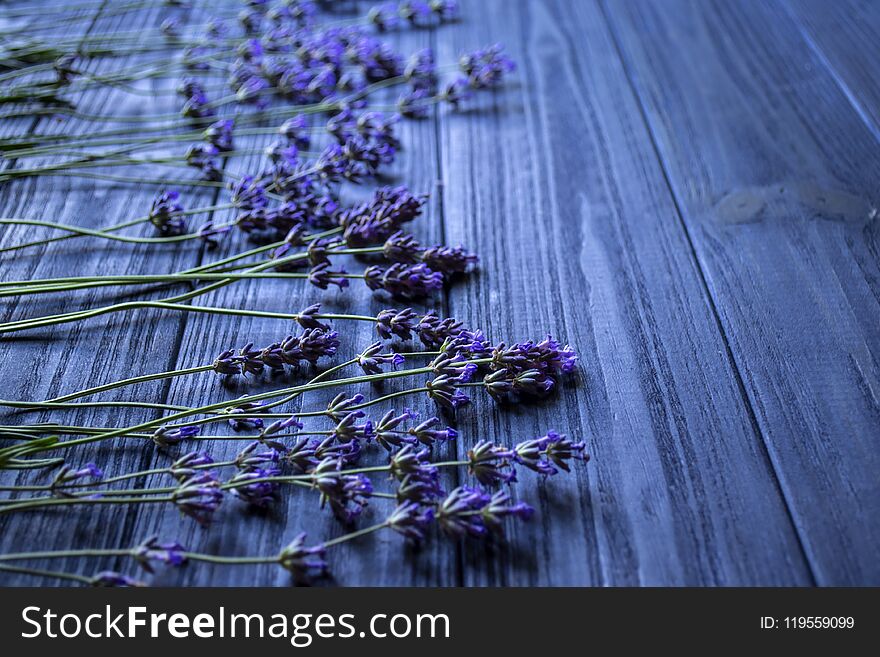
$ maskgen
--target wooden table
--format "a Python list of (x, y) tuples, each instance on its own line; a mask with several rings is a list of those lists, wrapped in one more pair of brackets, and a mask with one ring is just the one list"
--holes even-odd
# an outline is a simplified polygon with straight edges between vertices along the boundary
[[(437, 537), (417, 552), (389, 533), (342, 546), (331, 554), (335, 583), (346, 585), (880, 585), (880, 187), (880, 3), (864, 1), (463, 1), (463, 22), (436, 30), (409, 30), (390, 37), (403, 51), (432, 46), (440, 62), (451, 62), (464, 50), (501, 40), (519, 67), (509, 84), (457, 113), (444, 108), (400, 128), (405, 148), (387, 181), (432, 194), (425, 216), (413, 226), (420, 239), (472, 246), (481, 255), (480, 273), (455, 283), (430, 306), (507, 343), (550, 332), (579, 350), (578, 374), (547, 404), (501, 408), (481, 396), (457, 420), (462, 437), (440, 456), (462, 455), (476, 440), (518, 441), (553, 429), (586, 440), (593, 460), (564, 478), (521, 477), (514, 491), (538, 510), (532, 523), (510, 525), (507, 543), (450, 542)], [(143, 310), (0, 337), (4, 399), (39, 400), (132, 375), (208, 363), (223, 348), (275, 341), (292, 330), (285, 321)], [(195, 550), (221, 554), (274, 553), (302, 529), (317, 541), (344, 533), (308, 490), (288, 489), (272, 510), (259, 514), (229, 500), (206, 531), (167, 505), (52, 510), (0, 517), (0, 551), (125, 546), (157, 533)], [(191, 244), (170, 249), (78, 239), (2, 256), (3, 279), (181, 270), (243, 248), (240, 234), (213, 253)], [(144, 214), (158, 187), (54, 176), (24, 179), (0, 186), (0, 215), (104, 226)], [(334, 312), (374, 313), (388, 305), (357, 284), (346, 293), (323, 293), (297, 281), (249, 280), (200, 299), (202, 304), (293, 312), (318, 300)], [(270, 381), (225, 384), (210, 373), (113, 392), (103, 397), (193, 405), (269, 387)], [(287, 585), (290, 577), (277, 566), (230, 568), (193, 566), (163, 570), (149, 581), (159, 585)], [(178, 111), (172, 79), (142, 85), (145, 96), (107, 89), (83, 96), (81, 112), (135, 115)], [(145, 295), (100, 289), (65, 297), (3, 299), (3, 322)], [(98, 462), (108, 474), (162, 466), (169, 457), (131, 441), (81, 449), (71, 463)], [(158, 3), (137, 12), (115, 13), (109, 1), (93, 17), (58, 30), (62, 34), (153, 29), (170, 13)], [(68, 414), (5, 415), (6, 425), (30, 419), (122, 427), (152, 416), (140, 409), (85, 409)], [(3, 120), (0, 134), (97, 130), (87, 120)], [(53, 565), (77, 572), (136, 568), (127, 561), (68, 559)], [(339, 325), (348, 354), (373, 340), (369, 325)], [(5, 227), (0, 247), (52, 234), (41, 229)], [(225, 192), (186, 191), (189, 207), (224, 201)], [(233, 457), (245, 441), (210, 446), (217, 458)], [(3, 483), (42, 481), (33, 473), (4, 472)], [(199, 26), (212, 11), (199, 7), (181, 14)], [(4, 575), (6, 584), (50, 584), (54, 581)], [(302, 405), (325, 404), (333, 391), (306, 395)], [(91, 61), (92, 71), (111, 71), (119, 59)], [(260, 162), (256, 155), (238, 163), (244, 171)], [(170, 294), (155, 287), (146, 299)], [(430, 414), (426, 399), (412, 405)]]

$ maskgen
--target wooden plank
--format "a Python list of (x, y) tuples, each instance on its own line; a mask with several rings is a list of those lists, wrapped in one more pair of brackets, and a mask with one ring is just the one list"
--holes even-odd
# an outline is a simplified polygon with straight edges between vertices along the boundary
[(464, 582), (473, 585), (687, 585), (808, 584), (811, 577), (761, 441), (753, 426), (700, 274), (642, 118), (600, 14), (590, 2), (468, 2), (466, 22), (439, 45), (439, 60), (448, 62), (462, 52), (502, 39), (520, 68), (506, 90), (474, 100), (463, 113), (442, 113), (442, 166), (447, 239), (478, 245), (483, 259), (480, 280), (452, 289), (451, 311), (497, 340), (540, 338), (549, 330), (581, 352), (579, 373), (559, 397), (544, 405), (498, 409), (481, 398), (467, 416), (477, 427), (468, 437), (510, 442), (544, 434), (550, 427), (587, 441), (593, 461), (575, 466), (573, 475), (538, 481), (523, 475), (515, 491), (537, 507), (537, 520), (530, 526), (512, 528), (509, 547), (467, 548)]
[(867, 0), (843, 0), (836, 2), (822, 2), (818, 0), (786, 0), (787, 8), (794, 18), (804, 38), (814, 51), (817, 59), (828, 68), (843, 93), (861, 116), (875, 137), (880, 138), (880, 81), (877, 74), (877, 63), (880, 59), (880, 45), (876, 37), (880, 24), (880, 4)]
[[(218, 554), (275, 554), (303, 530), (312, 542), (320, 542), (348, 531), (319, 506), (317, 491), (287, 486), (270, 512), (251, 512), (240, 502), (229, 498), (219, 512), (215, 527), (205, 532), (188, 519), (181, 519), (175, 509), (146, 506), (134, 511), (135, 535), (142, 536), (157, 532), (180, 540), (192, 549)], [(402, 538), (387, 532), (335, 548), (329, 555), (333, 578), (318, 583), (383, 586), (448, 585), (456, 582), (455, 563), (442, 543), (433, 543), (419, 553), (404, 549)], [(326, 312), (373, 315), (392, 304), (375, 296), (357, 279), (346, 292), (323, 292), (302, 281), (244, 281), (204, 297), (200, 303), (292, 313), (319, 301)], [(251, 341), (263, 346), (302, 329), (286, 321), (200, 315), (187, 317), (177, 368), (210, 361), (223, 349)], [(436, 132), (433, 120), (401, 123), (398, 130), (403, 146), (398, 160), (377, 183), (409, 186), (413, 192), (432, 192), (437, 179)], [(163, 585), (289, 585), (291, 576), (274, 564), (242, 568), (214, 567), (202, 563), (197, 567), (163, 572), (156, 582)], [(195, 405), (279, 386), (284, 381), (301, 382), (315, 373), (305, 369), (299, 376), (235, 384), (225, 391), (213, 373), (174, 382), (169, 393), (172, 403)], [(336, 362), (348, 360), (377, 339), (373, 325), (365, 322), (339, 322), (336, 327), (343, 342)], [(422, 217), (412, 224), (413, 233), (425, 243), (437, 242), (443, 232), (435, 193)], [(431, 33), (423, 30), (403, 30), (386, 37), (398, 51), (406, 54), (430, 44)], [(333, 389), (306, 394), (292, 410), (325, 408), (340, 390)], [(242, 440), (206, 445), (216, 460), (230, 459), (252, 440), (244, 434)], [(375, 500), (375, 508), (358, 521), (360, 526), (379, 522), (392, 507), (385, 500)], [(258, 156), (235, 161), (233, 169), (243, 173), (257, 171), (266, 161)], [(369, 181), (360, 189), (347, 185), (342, 196), (348, 201), (370, 195), (377, 184)], [(425, 416), (433, 411), (426, 398), (405, 398), (397, 410), (405, 406), (418, 410)], [(364, 460), (365, 465), (380, 464), (386, 458), (383, 450), (374, 444)], [(353, 388), (348, 391), (377, 396), (399, 388), (391, 386)], [(310, 418), (305, 430), (322, 431), (333, 427), (326, 418)], [(350, 257), (337, 259), (349, 272), (363, 271), (364, 263)], [(240, 141), (246, 147), (265, 147), (275, 138), (267, 136)], [(217, 256), (240, 250), (245, 242), (235, 235)], [(375, 422), (391, 405), (371, 408), (370, 415)], [(346, 18), (364, 14), (366, 3), (361, 3), (361, 13), (342, 16)], [(344, 375), (353, 376), (361, 371), (351, 367)], [(385, 106), (395, 98), (397, 91), (388, 95)], [(153, 462), (160, 465), (164, 458), (155, 454)], [(325, 117), (314, 120), (314, 125), (322, 126)], [(227, 427), (219, 425), (218, 432), (228, 434)], [(321, 145), (329, 143), (325, 135), (318, 140)]]
[[(5, 382), (3, 398), (40, 400), (82, 388), (131, 376), (134, 372), (161, 371), (175, 364), (183, 322), (180, 315), (140, 310), (135, 316), (109, 315), (82, 323), (0, 337), (0, 364)], [(98, 227), (145, 215), (158, 188), (69, 178), (30, 178), (1, 184), (0, 215), (53, 220), (81, 226)], [(77, 239), (3, 256), (3, 280), (98, 274), (173, 271), (193, 266), (198, 260), (199, 245), (193, 242), (179, 248)], [(98, 511), (83, 508), (72, 513), (42, 512), (0, 517), (0, 552), (69, 548), (73, 546), (116, 547), (130, 545), (131, 527), (129, 508), (103, 507)], [(125, 116), (161, 112), (177, 112), (179, 101), (173, 91), (176, 79), (152, 81), (155, 96), (145, 103), (144, 97), (106, 88), (82, 93), (78, 106), (82, 112)], [(3, 321), (110, 303), (112, 293), (89, 291), (75, 294), (3, 300)], [(149, 454), (135, 443), (116, 441), (112, 444), (86, 446), (70, 456), (73, 465), (95, 462), (109, 474), (139, 470), (150, 462)], [(45, 421), (124, 426), (144, 416), (142, 412), (94, 409), (61, 414), (18, 415), (3, 411), (3, 423)], [(169, 14), (167, 8), (157, 5), (84, 23), (90, 33), (123, 32), (148, 26), (155, 29)], [(35, 125), (40, 131), (85, 134), (108, 127), (82, 121), (46, 119)], [(121, 560), (101, 563), (71, 558), (54, 564), (60, 568), (87, 574), (109, 567), (132, 567)], [(5, 227), (0, 245), (5, 246), (58, 233), (23, 227)], [(89, 61), (87, 71), (103, 73), (142, 61), (142, 56)], [(44, 483), (51, 475), (3, 470), (0, 479), (5, 483)], [(168, 386), (159, 382), (141, 387), (142, 398), (164, 400)], [(58, 584), (54, 581), (3, 574), (0, 579), (5, 584)], [(208, 205), (211, 194), (191, 197), (193, 206)], [(53, 161), (47, 158), (20, 161), (17, 166)], [(166, 294), (160, 292), (140, 296), (151, 299)], [(111, 395), (107, 399), (125, 399), (125, 394)]]
[(683, 220), (687, 228), (809, 560), (820, 584), (863, 585), (880, 583), (880, 438), (878, 404), (880, 337), (876, 210), (880, 158), (875, 137), (781, 4), (674, 2), (662, 3), (602, 3), (649, 124)]

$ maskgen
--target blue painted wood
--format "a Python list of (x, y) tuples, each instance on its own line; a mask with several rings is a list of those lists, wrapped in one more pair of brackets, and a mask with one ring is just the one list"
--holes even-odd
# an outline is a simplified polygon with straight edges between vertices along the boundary
[(674, 2), (662, 3), (601, 3), (653, 136), (682, 220), (707, 281), (728, 344), (817, 582), (844, 585), (880, 583), (880, 407), (877, 396), (880, 348), (880, 266), (877, 255), (877, 185), (880, 163), (877, 139), (784, 7), (777, 3)]
[[(533, 524), (512, 527), (506, 543), (458, 545), (438, 539), (416, 553), (391, 534), (371, 537), (330, 554), (336, 583), (347, 585), (732, 585), (878, 583), (877, 401), (877, 232), (867, 213), (876, 201), (877, 143), (840, 83), (863, 89), (862, 109), (872, 105), (871, 62), (824, 30), (809, 4), (596, 2), (462, 1), (463, 22), (437, 31), (406, 30), (389, 37), (404, 51), (431, 45), (442, 63), (496, 39), (504, 42), (520, 69), (504, 90), (476, 98), (457, 113), (443, 107), (425, 121), (401, 124), (405, 149), (386, 181), (433, 193), (425, 217), (412, 227), (424, 241), (464, 242), (483, 256), (479, 275), (455, 283), (431, 305), (508, 342), (552, 332), (581, 352), (581, 369), (572, 383), (547, 405), (499, 408), (481, 398), (459, 418), (460, 442), (445, 453), (460, 455), (478, 439), (518, 440), (556, 429), (586, 440), (594, 459), (567, 477), (542, 481), (522, 476), (515, 493), (538, 507)], [(272, 342), (295, 330), (283, 321), (141, 311), (0, 339), (0, 370), (8, 397), (35, 400), (138, 373), (206, 363), (225, 347)], [(219, 553), (273, 553), (302, 529), (317, 541), (342, 532), (316, 505), (314, 493), (293, 489), (268, 514), (256, 514), (230, 499), (207, 532), (165, 505), (0, 517), (0, 550), (128, 546), (155, 532), (195, 549)], [(0, 186), (0, 213), (96, 226), (143, 214), (156, 189), (68, 179), (33, 179)], [(238, 249), (239, 237), (212, 254), (191, 245), (165, 251), (84, 240), (61, 243), (0, 262), (4, 280), (70, 273), (174, 271)], [(357, 286), (344, 295), (318, 293), (300, 282), (241, 281), (199, 302), (292, 312), (320, 299), (328, 310), (373, 314), (387, 305)], [(163, 585), (285, 585), (290, 581), (280, 568), (269, 566), (235, 569), (201, 566), (160, 572), (153, 581)], [(270, 382), (223, 386), (207, 374), (137, 389), (142, 399), (188, 404), (236, 396)], [(176, 110), (169, 80), (147, 100), (108, 90), (84, 98), (84, 111), (141, 114)], [(169, 457), (122, 442), (81, 450), (77, 462), (94, 460), (111, 473), (162, 465)], [(72, 297), (2, 303), (3, 321), (106, 301), (114, 294), (94, 292)], [(121, 32), (160, 23), (169, 10), (156, 6), (120, 15), (105, 2), (103, 17), (76, 29)], [(64, 416), (72, 422), (126, 425), (150, 413), (90, 411)], [(344, 354), (353, 353), (372, 340), (371, 326), (340, 323)], [(69, 560), (57, 566), (83, 572), (105, 568), (133, 569), (123, 560)], [(2, 131), (92, 129), (82, 122), (0, 125)], [(195, 28), (221, 5), (205, 2), (184, 16)], [(0, 246), (37, 236), (34, 230), (9, 229), (0, 236)], [(216, 457), (233, 456), (245, 441), (210, 445)], [(226, 195), (187, 192), (187, 205), (208, 204)], [(33, 584), (34, 578), (0, 576), (0, 584)], [(32, 475), (4, 473), (0, 481), (31, 482)], [(308, 395), (303, 404), (325, 404), (331, 393)], [(233, 163), (244, 172), (258, 160), (253, 158)], [(407, 400), (407, 404), (429, 413), (425, 400)], [(105, 395), (105, 399), (130, 399), (130, 391)], [(269, 136), (240, 143), (262, 147)]]

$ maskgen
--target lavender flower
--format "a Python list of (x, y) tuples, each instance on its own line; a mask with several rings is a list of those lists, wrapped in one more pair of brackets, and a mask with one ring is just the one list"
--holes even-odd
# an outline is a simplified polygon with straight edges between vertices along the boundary
[(326, 550), (323, 546), (305, 547), (306, 533), (301, 533), (279, 554), (279, 564), (291, 573), (297, 586), (308, 584), (315, 571), (321, 575), (327, 574), (328, 565), (325, 559)]
[(421, 258), (424, 263), (433, 270), (448, 273), (467, 272), (478, 260), (478, 256), (465, 250), (462, 246), (451, 247), (443, 246), (435, 246), (427, 249), (421, 254)]
[(424, 90), (430, 94), (435, 93), (438, 82), (438, 77), (436, 64), (432, 49), (427, 48), (415, 52), (410, 58), (404, 71), (404, 75), (414, 90)]
[(157, 429), (151, 436), (152, 441), (160, 448), (165, 448), (177, 444), (190, 437), (198, 436), (201, 431), (200, 427), (191, 425), (175, 426), (166, 425)]
[(404, 340), (410, 340), (415, 326), (415, 321), (418, 316), (411, 308), (406, 308), (402, 310), (389, 309), (383, 310), (377, 315), (376, 322), (376, 330), (380, 337), (387, 340), (392, 338), (393, 334)]
[(450, 338), (454, 338), (461, 334), (463, 327), (462, 323), (450, 318), (441, 320), (436, 316), (432, 314), (425, 314), (414, 328), (420, 339), (425, 346), (431, 349), (437, 349), (442, 345)]
[(299, 115), (285, 120), (278, 131), (293, 145), (299, 149), (306, 150), (310, 147), (311, 141), (311, 137), (308, 124), (305, 115)]
[(357, 420), (364, 418), (366, 414), (362, 411), (356, 411), (347, 414), (339, 420), (330, 437), (341, 443), (348, 443), (355, 440), (363, 440), (368, 441), (373, 438), (373, 423), (368, 419), (358, 425)]
[(513, 451), (487, 441), (479, 441), (467, 452), (469, 472), (482, 484), (491, 486), (500, 483), (509, 483), (516, 480), (515, 472), (510, 466), (510, 461), (516, 456)]
[(376, 426), (375, 439), (384, 448), (389, 451), (404, 444), (413, 440), (404, 431), (396, 430), (400, 425), (415, 416), (414, 412), (409, 410), (399, 415), (395, 415), (395, 410), (389, 410), (381, 419)]
[(268, 448), (263, 451), (259, 451), (264, 445), (259, 441), (254, 441), (238, 453), (235, 460), (235, 465), (239, 470), (248, 471), (259, 468), (270, 469), (274, 467), (279, 462), (281, 455), (279, 451), (273, 448)]
[(260, 435), (262, 438), (286, 431), (288, 429), (293, 428), (298, 431), (303, 429), (303, 424), (299, 422), (296, 416), (292, 415), (285, 419), (277, 421), (271, 424), (262, 431)]
[(178, 202), (180, 195), (177, 190), (168, 190), (159, 194), (152, 202), (149, 214), (149, 220), (157, 229), (160, 234), (164, 236), (180, 235), (186, 233), (186, 221), (180, 216), (185, 208)]
[(484, 525), (491, 531), (499, 535), (503, 535), (503, 520), (508, 517), (512, 517), (522, 520), (530, 520), (535, 510), (526, 503), (514, 503), (508, 493), (504, 490), (499, 490), (493, 494), (488, 503), (482, 509), (480, 517)]
[(90, 585), (94, 587), (138, 587), (145, 586), (144, 583), (113, 571), (102, 571), (90, 579)]
[(412, 119), (423, 119), (427, 118), (432, 92), (425, 88), (421, 87), (417, 87), (404, 93), (399, 96), (396, 104), (397, 110), (402, 116)]
[(223, 495), (220, 483), (212, 473), (205, 471), (200, 471), (181, 482), (171, 496), (174, 503), (184, 514), (191, 517), (201, 524), (207, 526), (210, 522), (214, 512), (218, 509), (223, 499)]
[(438, 506), (436, 513), (437, 524), (443, 532), (453, 538), (462, 538), (466, 536), (482, 537), (486, 534), (487, 530), (479, 514), (482, 509), (489, 503), (490, 497), (478, 489), (465, 486), (460, 486), (449, 493)]
[(160, 543), (155, 535), (148, 538), (132, 550), (132, 556), (144, 570), (150, 573), (155, 572), (151, 563), (153, 561), (173, 566), (181, 566), (186, 562), (185, 549), (181, 544), (176, 542), (170, 543)]
[(344, 393), (340, 393), (328, 404), (327, 411), (328, 416), (337, 421), (349, 413), (353, 412), (352, 407), (359, 405), (364, 402), (364, 395), (357, 394), (350, 398), (346, 398)]
[(440, 375), (431, 380), (427, 381), (425, 386), (428, 390), (428, 396), (441, 406), (450, 411), (455, 412), (459, 408), (469, 403), (469, 398), (455, 387), (455, 380), (447, 375)]
[(367, 20), (380, 32), (385, 32), (396, 28), (399, 24), (399, 18), (397, 14), (397, 6), (393, 3), (386, 3), (372, 7), (367, 14)]
[(411, 264), (418, 263), (421, 259), (423, 249), (421, 247), (419, 243), (413, 236), (402, 231), (398, 231), (388, 238), (383, 246), (383, 255), (390, 261)]
[(325, 290), (331, 285), (336, 285), (340, 290), (349, 286), (349, 280), (343, 275), (346, 273), (342, 268), (338, 271), (332, 271), (330, 262), (325, 262), (313, 267), (310, 271), (308, 279), (310, 283), (320, 289)]
[(203, 135), (206, 142), (216, 147), (218, 151), (225, 152), (234, 150), (234, 141), (233, 137), (234, 123), (234, 119), (220, 119), (206, 128)]
[(412, 265), (406, 265), (399, 263), (395, 263), (385, 270), (377, 266), (371, 266), (364, 273), (364, 279), (369, 288), (373, 290), (384, 290), (393, 296), (405, 299), (413, 299), (428, 296), (434, 291), (442, 289), (444, 280), (442, 273), (433, 271), (424, 264)]
[(374, 375), (384, 373), (380, 365), (387, 364), (391, 364), (392, 368), (395, 369), (404, 363), (405, 359), (402, 355), (396, 353), (382, 354), (383, 346), (382, 342), (376, 342), (365, 349), (362, 353), (357, 356), (357, 363), (367, 375)]
[(219, 240), (217, 238), (226, 234), (231, 230), (231, 226), (215, 226), (214, 222), (210, 220), (201, 225), (196, 233), (200, 236), (199, 237), (208, 247), (210, 249), (216, 248), (219, 244)]
[(276, 475), (280, 472), (277, 468), (264, 469), (260, 468), (251, 468), (239, 473), (228, 482), (232, 495), (252, 506), (263, 508), (268, 507), (274, 500), (278, 486), (276, 482), (263, 480)]
[(246, 211), (260, 209), (265, 209), (268, 205), (269, 201), (264, 186), (252, 176), (247, 176), (243, 176), (231, 184), (231, 203), (240, 209)]
[(514, 448), (516, 462), (541, 474), (552, 475), (557, 473), (556, 466), (568, 472), (571, 470), (568, 461), (576, 459), (588, 461), (590, 457), (585, 452), (586, 446), (584, 442), (573, 442), (565, 436), (553, 431), (549, 431), (545, 436), (519, 443)]
[(397, 488), (396, 495), (398, 502), (410, 501), (425, 505), (432, 504), (440, 497), (445, 494), (439, 484), (439, 477), (429, 477), (421, 476), (421, 473), (405, 474), (400, 480)]
[(198, 143), (189, 147), (184, 156), (184, 158), (188, 165), (201, 171), (203, 179), (211, 181), (218, 181), (222, 180), (223, 175), (221, 171), (218, 167), (216, 159), (219, 153), (218, 147), (210, 143)]
[(93, 463), (88, 463), (82, 468), (76, 469), (69, 465), (63, 465), (49, 486), (53, 495), (61, 497), (71, 497), (73, 496), (60, 489), (82, 479), (89, 478), (99, 481), (104, 477), (103, 472)]
[(329, 326), (323, 323), (316, 318), (316, 315), (320, 314), (321, 304), (316, 303), (304, 309), (298, 313), (296, 321), (305, 329), (318, 329), (324, 331), (329, 331)]
[(412, 444), (407, 444), (391, 456), (389, 467), (391, 474), (398, 479), (402, 479), (405, 475), (413, 475), (424, 480), (432, 480), (437, 477), (437, 468), (431, 465), (429, 461), (429, 452), (427, 448), (416, 449)]
[(455, 440), (458, 436), (458, 432), (449, 426), (444, 429), (433, 429), (442, 422), (436, 417), (431, 417), (418, 425), (409, 429), (409, 433), (422, 444), (430, 446), (439, 441), (446, 441)]
[(361, 452), (360, 442), (357, 440), (351, 440), (348, 442), (338, 442), (335, 436), (331, 435), (321, 441), (316, 443), (314, 453), (319, 462), (328, 458), (334, 460), (341, 467), (355, 463), (359, 460)]
[(418, 544), (424, 541), (427, 529), (435, 519), (433, 509), (425, 507), (413, 501), (404, 501), (397, 506), (386, 521), (389, 527), (402, 535), (411, 542)]
[(319, 461), (316, 457), (316, 441), (303, 437), (296, 439), (284, 454), (284, 460), (302, 473), (312, 470)]
[(328, 504), (336, 517), (343, 523), (349, 523), (362, 512), (363, 508), (367, 506), (373, 491), (371, 481), (365, 475), (338, 475), (339, 465), (338, 459), (326, 458), (317, 465), (313, 471), (315, 487), (320, 491), (322, 505)]
[(500, 83), (506, 73), (512, 72), (515, 68), (514, 62), (503, 53), (503, 46), (495, 44), (489, 47), (477, 50), (462, 56), (459, 61), (459, 66), (467, 77), (469, 85), (476, 90), (495, 86)]
[(183, 482), (193, 476), (198, 472), (203, 471), (203, 466), (213, 464), (214, 461), (208, 453), (192, 451), (177, 459), (172, 465), (170, 469), (171, 475), (179, 482)]

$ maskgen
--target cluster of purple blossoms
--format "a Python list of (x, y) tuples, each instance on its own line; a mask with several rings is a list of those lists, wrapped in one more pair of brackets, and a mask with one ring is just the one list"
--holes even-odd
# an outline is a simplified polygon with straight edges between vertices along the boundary
[(503, 522), (505, 518), (530, 519), (535, 510), (527, 504), (514, 502), (506, 491), (500, 490), (490, 495), (478, 488), (462, 486), (450, 492), (439, 504), (436, 511), (437, 524), (443, 532), (453, 538), (462, 538), (468, 536), (483, 538), (489, 533), (503, 534)]
[(170, 468), (170, 475), (180, 483), (181, 483), (196, 474), (203, 471), (208, 466), (212, 465), (214, 461), (208, 453), (193, 451), (185, 454), (176, 460)]
[(166, 448), (170, 446), (178, 444), (185, 440), (199, 435), (201, 431), (199, 426), (192, 425), (172, 426), (166, 425), (159, 428), (152, 434), (151, 438), (154, 444), (161, 448)]
[(296, 584), (304, 585), (309, 583), (313, 575), (325, 575), (328, 570), (328, 565), (325, 559), (326, 551), (322, 545), (310, 547), (306, 547), (306, 533), (301, 533), (279, 554), (279, 564), (291, 573)]
[(578, 358), (574, 350), (549, 337), (539, 342), (529, 341), (515, 344), (509, 347), (503, 344), (498, 345), (492, 352), (490, 370), (483, 380), (490, 395), (498, 401), (513, 400), (523, 397), (544, 397), (556, 389), (560, 377), (571, 372), (575, 369)]
[(456, 20), (460, 17), (458, 2), (454, 0), (403, 0), (399, 2), (388, 2), (372, 7), (367, 16), (368, 20), (379, 32), (385, 32), (397, 28), (403, 20), (416, 27), (427, 27), (440, 22), (451, 22)]
[(204, 180), (217, 182), (223, 180), (223, 174), (218, 165), (219, 148), (212, 143), (200, 142), (190, 146), (184, 154), (184, 159), (188, 166), (192, 167), (200, 171)]
[(382, 365), (390, 365), (395, 370), (405, 362), (404, 356), (393, 352), (389, 353), (382, 353), (385, 351), (382, 342), (377, 342), (372, 344), (363, 351), (357, 357), (357, 365), (368, 375), (377, 375), (383, 373)]
[(223, 494), (221, 484), (214, 474), (205, 470), (200, 470), (183, 480), (171, 494), (172, 501), (182, 513), (194, 519), (202, 525), (208, 525), (223, 499)]
[(589, 461), (590, 456), (585, 452), (586, 446), (585, 442), (573, 442), (565, 436), (554, 431), (549, 431), (546, 435), (535, 439), (524, 441), (515, 445), (513, 457), (516, 463), (545, 476), (554, 475), (558, 473), (557, 467), (567, 472), (571, 471), (568, 461), (575, 460)]
[(171, 236), (185, 234), (187, 229), (185, 220), (181, 215), (185, 208), (179, 203), (180, 193), (176, 190), (168, 190), (162, 192), (153, 200), (148, 217), (150, 222), (162, 236)]
[(180, 88), (180, 93), (186, 97), (181, 113), (183, 117), (199, 120), (204, 120), (214, 116), (215, 112), (204, 89), (198, 82), (191, 80), (186, 80)]
[(478, 255), (467, 251), (463, 246), (450, 247), (441, 245), (424, 248), (412, 235), (399, 231), (388, 237), (383, 246), (383, 253), (385, 257), (393, 262), (408, 264), (423, 263), (432, 270), (446, 274), (463, 273), (468, 271), (478, 260)]
[(375, 191), (372, 199), (340, 212), (337, 220), (344, 230), (343, 234), (346, 245), (353, 248), (363, 247), (383, 242), (397, 232), (403, 224), (411, 221), (420, 215), (427, 196), (412, 194), (405, 186), (397, 187), (380, 187)]
[(54, 496), (63, 497), (73, 497), (62, 489), (65, 487), (75, 484), (81, 480), (88, 478), (98, 482), (104, 477), (103, 472), (93, 463), (87, 463), (83, 468), (75, 468), (69, 465), (62, 466), (52, 481), (49, 487)]
[(277, 482), (269, 480), (281, 473), (279, 465), (282, 457), (281, 451), (273, 447), (267, 447), (259, 441), (255, 441), (243, 449), (237, 456), (234, 462), (239, 471), (227, 484), (233, 495), (250, 505), (262, 508), (268, 507), (275, 498), (278, 486)]
[(424, 264), (408, 265), (401, 263), (394, 263), (386, 269), (375, 265), (368, 268), (364, 273), (364, 281), (371, 290), (384, 290), (394, 297), (407, 300), (425, 297), (443, 288), (444, 278), (441, 272), (434, 271)]
[(220, 119), (206, 128), (203, 134), (204, 140), (215, 147), (221, 152), (226, 152), (234, 150), (234, 119)]
[(351, 523), (363, 510), (368, 504), (373, 492), (372, 482), (365, 475), (361, 474), (348, 475), (340, 474), (341, 464), (339, 460), (328, 456), (320, 462), (312, 471), (313, 481), (315, 486), (321, 494), (322, 505), (329, 505), (336, 518), (346, 524)]
[(185, 549), (179, 542), (167, 543), (160, 543), (157, 536), (151, 536), (133, 549), (131, 553), (136, 562), (147, 572), (154, 573), (152, 562), (156, 562), (177, 567), (186, 563)]
[(146, 585), (142, 582), (134, 579), (114, 571), (102, 571), (91, 578), (89, 584), (94, 587), (141, 587)]
[(312, 328), (304, 330), (299, 336), (289, 336), (280, 342), (273, 343), (262, 349), (254, 349), (252, 342), (237, 350), (226, 350), (217, 356), (212, 366), (215, 372), (223, 375), (252, 374), (256, 375), (261, 373), (267, 368), (271, 370), (282, 370), (286, 365), (298, 367), (305, 361), (313, 365), (322, 357), (331, 357), (335, 355), (340, 344), (338, 333), (324, 328)]

